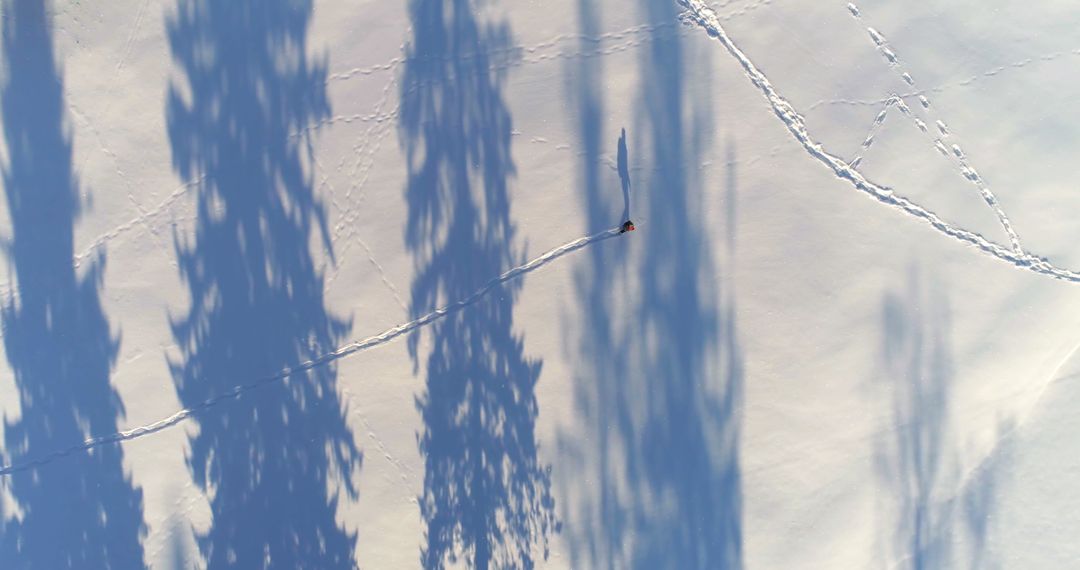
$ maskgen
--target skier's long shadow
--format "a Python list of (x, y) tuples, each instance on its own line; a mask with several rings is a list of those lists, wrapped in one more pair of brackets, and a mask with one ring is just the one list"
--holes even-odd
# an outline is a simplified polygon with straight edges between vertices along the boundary
[[(206, 175), (199, 187), (195, 235), (175, 238), (181, 273), (190, 290), (191, 305), (186, 314), (173, 320), (174, 335), (182, 351), (182, 361), (172, 363), (175, 386), (182, 404), (189, 408), (228, 391), (244, 379), (265, 377), (334, 349), (352, 325), (328, 313), (323, 300), (323, 277), (317, 271), (309, 247), (314, 232), (320, 233), (328, 249), (325, 214), (302, 163), (305, 141), (289, 134), (328, 115), (325, 62), (308, 58), (306, 38), (312, 7), (310, 0), (180, 0), (167, 28), (173, 58), (187, 84), (170, 86), (167, 113), (175, 169), (189, 182)], [(337, 521), (339, 491), (356, 496), (353, 483), (361, 458), (338, 397), (335, 366), (331, 363), (262, 388), (197, 417), (198, 428), (190, 441), (189, 465), (196, 483), (211, 496), (211, 526), (197, 540), (208, 567), (354, 568), (357, 535)]]
[[(647, 214), (634, 236), (592, 247), (576, 279), (580, 306), (567, 321), (566, 330), (584, 329), (578, 350), (569, 357), (581, 365), (575, 393), (577, 425), (561, 436), (560, 490), (566, 502), (566, 532), (574, 566), (604, 568), (740, 568), (742, 563), (741, 512), (737, 410), (743, 386), (741, 356), (736, 334), (733, 291), (721, 289), (702, 213), (704, 189), (694, 176), (709, 133), (710, 101), (683, 95), (693, 86), (683, 75), (685, 47), (675, 29), (656, 26), (643, 54), (643, 124), (630, 130), (647, 134), (635, 147), (647, 149), (648, 180), (638, 180), (636, 215)], [(603, 111), (601, 58), (582, 60), (569, 71), (577, 96), (583, 154), (584, 201), (592, 227), (605, 225), (616, 210), (614, 180), (598, 168)], [(583, 37), (598, 36), (599, 15), (594, 3), (583, 0), (578, 4)], [(674, 4), (642, 1), (651, 23), (675, 21)], [(735, 194), (736, 175), (728, 177), (729, 197)], [(734, 258), (734, 240), (729, 238), (728, 263)], [(641, 247), (640, 257), (626, 254)]]
[(624, 202), (624, 209), (620, 222), (624, 222), (630, 219), (630, 194), (631, 188), (629, 168), (628, 150), (626, 140), (626, 132), (624, 127), (618, 140), (617, 161), (617, 168), (620, 179)]
[[(542, 363), (525, 355), (523, 336), (514, 332), (513, 308), (521, 283), (506, 282), (481, 301), (430, 326), (431, 346), (422, 357), (416, 334), (408, 344), (417, 369), (423, 362), (427, 387), (416, 403), (425, 425), (418, 438), (426, 469), (420, 507), (426, 538), (420, 561), (425, 568), (439, 568), (459, 557), (470, 567), (531, 568), (534, 564), (534, 546), (544, 550), (555, 525), (548, 472), (539, 459), (534, 425), (538, 410), (534, 392)], [(408, 6), (414, 33), (404, 66), (400, 132), (409, 167), (406, 195), (409, 214), (405, 240), (418, 268), (412, 287), (411, 314), (418, 317), (446, 301), (465, 298), (490, 278), (524, 261), (525, 251), (516, 244), (507, 184), (515, 171), (510, 154), (511, 118), (501, 92), (506, 74), (493, 58), (510, 52), (511, 38), (507, 24), (483, 24), (475, 18), (476, 3), (471, 0), (412, 0)]]
[[(12, 421), (5, 418), (3, 455), (8, 463), (81, 442), (87, 435), (114, 433), (125, 410), (109, 379), (119, 346), (119, 335), (112, 330), (99, 300), (105, 257), (102, 253), (79, 277), (73, 267), (73, 227), (80, 210), (78, 183), (72, 168), (72, 149), (64, 118), (63, 85), (52, 43), (52, 31), (44, 0), (9, 0), (3, 4), (3, 85), (0, 94), (7, 159), (3, 167), (3, 182), (12, 224), (12, 239), (5, 247), (16, 273), (17, 298), (6, 298), (3, 309), (4, 344), (19, 395), (20, 410)], [(1, 481), (17, 504), (17, 511), (0, 515), (0, 568), (142, 568), (144, 534), (141, 492), (124, 472), (122, 448), (108, 445), (14, 474)]]

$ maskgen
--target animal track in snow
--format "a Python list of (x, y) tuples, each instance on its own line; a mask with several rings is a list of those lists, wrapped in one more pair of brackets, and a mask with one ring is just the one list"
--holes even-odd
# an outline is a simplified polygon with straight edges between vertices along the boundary
[(927, 223), (938, 232), (975, 247), (981, 252), (1017, 267), (1066, 281), (1080, 283), (1080, 273), (1056, 266), (1047, 260), (1024, 251), (1000, 245), (975, 232), (949, 223), (931, 211), (894, 192), (889, 188), (871, 181), (836, 155), (830, 153), (809, 133), (804, 120), (787, 99), (780, 95), (769, 80), (727, 34), (715, 13), (701, 0), (675, 0), (687, 10), (687, 17), (723, 46), (739, 63), (746, 77), (767, 100), (774, 114), (782, 121), (789, 132), (810, 156), (832, 170), (837, 177), (846, 181), (857, 189), (889, 207)]
[[(991, 208), (1009, 237), (1012, 248), (1018, 253), (1023, 253), (1020, 240), (1005, 212), (1001, 208), (995, 195), (973, 167), (968, 163), (965, 155), (957, 144), (952, 144), (952, 150), (957, 162), (958, 169), (962, 176), (974, 185), (986, 204)], [(914, 87), (915, 81), (910, 73), (903, 69), (884, 35), (873, 27), (868, 26), (867, 30), (876, 47), (884, 54), (890, 66), (894, 68), (907, 85)], [(901, 98), (895, 95), (888, 100), (898, 105), (904, 114), (914, 119), (914, 115)], [(925, 94), (919, 94), (918, 99), (924, 110), (929, 110), (932, 104)], [(853, 11), (854, 4), (849, 4), (849, 11), (858, 22), (862, 23), (861, 11), (856, 7)], [(943, 137), (949, 134), (941, 119), (935, 121)], [(918, 127), (923, 133), (928, 133), (924, 122), (916, 118)], [(932, 141), (940, 152), (943, 145), (938, 138)], [(948, 157), (948, 152), (943, 153)]]
[(870, 149), (875, 139), (876, 134), (880, 129), (885, 121), (890, 107), (895, 105), (902, 104), (902, 100), (896, 95), (886, 100), (884, 107), (876, 117), (859, 150), (854, 157), (848, 164), (853, 168), (857, 168), (863, 159), (866, 151)]
[[(907, 99), (922, 96), (930, 93), (939, 94), (953, 87), (964, 87), (969, 86), (984, 78), (994, 77), (1008, 69), (1019, 69), (1037, 61), (1044, 62), (1054, 61), (1068, 55), (1080, 56), (1080, 47), (1072, 50), (1061, 51), (1043, 55), (1037, 58), (1029, 58), (1004, 66), (1000, 66), (962, 80), (947, 83), (928, 88), (918, 89), (898, 95), (902, 98)], [(810, 111), (824, 105), (847, 105), (874, 106), (884, 104), (888, 99), (861, 100), (839, 99), (817, 101), (808, 107)]]

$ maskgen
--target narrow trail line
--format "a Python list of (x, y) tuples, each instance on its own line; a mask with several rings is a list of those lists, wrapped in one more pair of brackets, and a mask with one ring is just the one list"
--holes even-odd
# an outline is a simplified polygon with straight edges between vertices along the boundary
[[(1031, 57), (1005, 65), (998, 66), (978, 74), (970, 76), (968, 78), (939, 84), (932, 87), (916, 88), (897, 95), (906, 100), (916, 98), (930, 94), (942, 94), (956, 87), (966, 87), (987, 78), (994, 78), (1011, 69), (1022, 69), (1033, 64), (1052, 62), (1067, 56), (1080, 56), (1080, 48), (1073, 48)], [(858, 106), (876, 106), (886, 103), (889, 98), (868, 100), (836, 99), (820, 100), (808, 106), (807, 110), (811, 111), (823, 106), (841, 105)]]
[[(572, 42), (581, 42), (599, 45), (610, 41), (645, 36), (657, 31), (678, 26), (678, 22), (661, 22), (652, 24), (642, 24), (593, 36), (582, 34), (560, 34), (532, 45), (515, 45), (486, 51), (482, 54), (469, 52), (455, 55), (431, 56), (414, 59), (418, 62), (437, 61), (450, 61), (451, 56), (456, 61), (469, 61), (482, 55), (494, 60), (501, 58), (512, 61), (519, 55), (521, 63), (532, 63), (553, 59), (566, 59), (599, 55), (605, 55), (609, 53), (597, 49), (580, 51), (571, 53), (543, 53), (534, 59), (528, 56)], [(354, 67), (333, 72), (329, 74), (326, 80), (327, 84), (392, 71), (407, 60), (403, 55), (394, 57), (384, 62), (363, 67)], [(732, 11), (718, 16), (723, 20), (735, 19), (771, 4), (774, 0), (752, 0)], [(638, 45), (645, 40), (633, 38), (626, 43), (608, 47), (613, 53)], [(714, 4), (714, 8), (725, 8), (742, 0), (727, 0)], [(496, 64), (505, 67), (510, 66), (505, 64)]]
[[(96, 139), (100, 152), (110, 159), (113, 164), (113, 171), (127, 189), (127, 197), (137, 214), (134, 219), (146, 230), (150, 238), (162, 251), (167, 257), (172, 252), (156, 230), (144, 221), (148, 213), (139, 200), (135, 197), (136, 187), (131, 180), (123, 170), (121, 157), (108, 147), (105, 134), (97, 128), (89, 113), (84, 112), (73, 102), (68, 102), (67, 107), (74, 117), (82, 122), (91, 135)], [(83, 160), (83, 169), (89, 157)], [(103, 113), (107, 113), (110, 103)], [(115, 75), (119, 75), (119, 71)]]
[(390, 448), (376, 432), (375, 428), (361, 411), (363, 407), (357, 397), (347, 386), (342, 386), (342, 392), (346, 400), (351, 406), (350, 416), (354, 417), (360, 422), (377, 451), (397, 472), (397, 483), (400, 484), (409, 502), (415, 499), (411, 497), (412, 483), (415, 478), (415, 474), (408, 464), (394, 456)]
[[(469, 52), (454, 55), (432, 56), (414, 58), (414, 62), (454, 61), (467, 62), (482, 56), (485, 56), (492, 60), (512, 60), (525, 54), (534, 54), (574, 41), (600, 44), (613, 40), (618, 40), (650, 33), (662, 29), (677, 26), (675, 22), (661, 22), (663, 23), (639, 25), (595, 36), (576, 34), (560, 34), (536, 44), (528, 46), (516, 45), (484, 51), (483, 53)], [(381, 72), (392, 71), (407, 60), (406, 56), (400, 55), (385, 62), (364, 67), (357, 67), (329, 74), (327, 84), (337, 81), (349, 80), (355, 77), (370, 75)]]
[(125, 43), (121, 56), (115, 67), (117, 74), (121, 71), (128, 56), (130, 55), (132, 43), (140, 28), (148, 5), (150, 0), (144, 0), (138, 9), (134, 23)]
[(870, 148), (875, 140), (876, 135), (883, 125), (887, 117), (889, 109), (893, 106), (903, 102), (898, 96), (894, 96), (886, 100), (882, 110), (878, 113), (861, 145), (859, 150), (848, 164), (851, 168), (858, 168), (866, 153)]
[(779, 94), (768, 79), (727, 35), (715, 13), (701, 0), (675, 0), (686, 9), (685, 18), (700, 27), (710, 36), (719, 42), (740, 64), (746, 76), (767, 100), (773, 111), (810, 156), (832, 170), (838, 178), (844, 179), (858, 190), (893, 208), (928, 224), (937, 231), (974, 247), (986, 254), (1020, 268), (1067, 281), (1080, 283), (1080, 273), (1056, 266), (1047, 260), (1025, 252), (1014, 250), (996, 243), (975, 232), (950, 224), (934, 213), (904, 197), (895, 194), (892, 190), (870, 181), (841, 158), (826, 151), (821, 143), (812, 138), (808, 131), (803, 118), (786, 99)]
[(339, 347), (314, 359), (283, 370), (275, 374), (240, 385), (204, 401), (198, 405), (180, 410), (167, 417), (145, 425), (108, 435), (89, 438), (78, 444), (34, 459), (13, 462), (0, 467), (0, 476), (5, 476), (41, 466), (60, 458), (108, 444), (131, 440), (155, 433), (176, 425), (225, 401), (235, 399), (245, 393), (258, 388), (285, 380), (295, 374), (302, 373), (361, 351), (381, 345), (461, 310), (475, 303), (498, 286), (544, 266), (563, 256), (588, 246), (620, 235), (620, 227), (614, 227), (567, 243), (550, 250), (520, 266), (513, 268), (490, 280), (466, 298), (434, 310), (416, 319), (388, 329), (378, 334)]
[[(997, 198), (975, 169), (968, 162), (964, 153), (958, 144), (951, 145), (952, 156), (942, 139), (947, 137), (951, 134), (943, 120), (939, 119), (934, 121), (940, 133), (940, 137), (934, 135), (926, 128), (924, 123), (914, 115), (903, 100), (895, 95), (888, 100), (892, 104), (896, 104), (904, 114), (915, 121), (921, 132), (929, 136), (933, 145), (941, 151), (946, 158), (955, 161), (965, 179), (974, 185), (989, 208), (993, 211), (1009, 238), (1014, 251), (1022, 254), (1023, 250), (1019, 238), (1005, 212), (1000, 206)], [(877, 50), (883, 55), (889, 65), (909, 87), (916, 87), (916, 82), (911, 74), (900, 61), (889, 41), (881, 32), (866, 24), (859, 8), (852, 2), (846, 6), (851, 15), (860, 25), (864, 25)], [(931, 101), (924, 95), (919, 95), (918, 99), (925, 113), (933, 115)]]
[[(352, 147), (352, 156), (356, 159), (348, 175), (350, 183), (343, 197), (344, 205), (339, 202), (338, 192), (327, 173), (325, 182), (330, 191), (331, 201), (342, 218), (333, 228), (331, 241), (335, 246), (340, 238), (344, 238), (346, 246), (340, 251), (341, 259), (333, 264), (332, 271), (324, 283), (324, 292), (328, 291), (349, 258), (347, 254), (353, 243), (359, 243), (363, 248), (369, 260), (378, 272), (382, 281), (388, 288), (395, 299), (407, 314), (407, 309), (398, 292), (381, 265), (377, 262), (371, 249), (363, 240), (356, 223), (361, 214), (361, 204), (366, 196), (368, 182), (376, 166), (376, 158), (386, 138), (394, 130), (392, 121), (370, 124)], [(390, 111), (386, 111), (393, 89), (399, 82), (395, 73), (384, 86), (373, 111), (396, 119), (400, 108), (400, 101), (394, 104)], [(342, 157), (336, 172), (340, 173), (349, 157)], [(404, 41), (398, 49), (404, 53), (406, 46)]]
[[(85, 260), (111, 241), (140, 226), (153, 234), (159, 228), (149, 222), (172, 210), (172, 205), (186, 195), (191, 189), (205, 181), (205, 175), (196, 179), (178, 186), (158, 204), (151, 209), (139, 208), (139, 215), (95, 238), (85, 247), (74, 255), (72, 259), (73, 267), (79, 268)], [(0, 297), (5, 299), (18, 300), (21, 296), (17, 287), (10, 281), (0, 281)]]
[[(1080, 56), (1080, 47), (1068, 50), (1063, 50), (1021, 60), (1005, 65), (998, 66), (965, 79), (939, 84), (933, 87), (917, 88), (898, 95), (904, 99), (917, 98), (931, 93), (938, 94), (944, 93), (953, 87), (966, 87), (986, 78), (991, 78), (997, 76), (1010, 69), (1021, 69), (1035, 63), (1051, 62), (1067, 56)], [(873, 106), (885, 103), (889, 98), (869, 100), (831, 99), (818, 101), (809, 106), (807, 110), (814, 110), (822, 106), (833, 105)]]
[[(563, 34), (531, 46), (515, 46), (494, 52), (504, 52), (508, 55), (530, 54), (520, 58), (507, 58), (491, 65), (491, 69), (502, 69), (554, 60), (605, 56), (636, 48), (649, 41), (648, 33), (678, 26), (677, 21), (648, 25), (640, 25), (591, 37)], [(366, 123), (373, 125), (352, 148), (358, 157), (349, 176), (358, 177), (365, 181), (371, 170), (360, 168), (365, 159), (359, 154), (368, 146), (367, 139), (379, 137), (378, 145), (391, 132), (398, 114), (400, 103), (387, 110), (384, 104), (377, 104), (374, 112), (336, 115), (290, 133), (290, 137), (299, 138), (337, 123)], [(143, 228), (154, 238), (158, 227), (151, 221), (202, 179), (180, 187), (157, 206), (149, 209), (138, 202), (136, 210), (136, 217), (108, 231), (97, 238), (72, 259), (76, 267), (103, 245), (138, 226)], [(405, 60), (403, 55), (381, 64), (330, 74), (326, 83), (348, 79), (356, 75), (370, 75), (378, 71), (394, 72)], [(105, 145), (101, 134), (95, 130), (87, 115), (74, 108), (97, 138), (102, 151), (115, 163), (118, 174), (130, 189), (131, 183), (118, 165), (120, 158)], [(586, 40), (597, 45), (595, 49), (570, 53), (546, 53), (545, 51), (573, 39)], [(756, 0), (739, 10), (723, 17), (727, 19), (734, 18), (759, 7), (768, 5), (773, 0)], [(347, 205), (334, 204), (344, 215), (342, 225), (355, 221), (354, 199)], [(0, 297), (18, 296), (17, 288), (9, 282), (0, 281)], [(423, 82), (408, 86), (406, 94), (425, 88), (431, 83)], [(363, 190), (363, 185), (353, 181), (346, 194), (351, 199), (354, 190)], [(628, 39), (626, 42), (603, 47), (603, 42)], [(384, 88), (384, 96), (397, 79), (393, 76)], [(341, 228), (335, 227), (335, 239), (343, 233)], [(122, 61), (117, 64), (115, 73), (119, 73), (123, 68)], [(0, 10), (0, 20), (6, 19), (5, 11)], [(351, 241), (354, 236), (350, 231), (345, 237)], [(729, 5), (739, 0), (732, 0), (722, 5)], [(62, 13), (53, 11), (53, 16)]]

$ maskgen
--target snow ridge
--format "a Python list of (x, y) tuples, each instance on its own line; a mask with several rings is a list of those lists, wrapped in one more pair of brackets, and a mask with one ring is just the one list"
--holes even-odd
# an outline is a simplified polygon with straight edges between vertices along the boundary
[(826, 151), (820, 143), (813, 139), (807, 129), (803, 118), (784, 97), (779, 94), (767, 78), (738, 47), (725, 32), (716, 13), (701, 0), (675, 0), (678, 4), (687, 9), (685, 19), (696, 24), (717, 41), (738, 61), (747, 77), (768, 101), (774, 112), (796, 139), (810, 155), (831, 169), (838, 177), (847, 181), (857, 189), (871, 196), (880, 202), (928, 224), (941, 233), (975, 247), (987, 254), (1017, 267), (1066, 281), (1080, 283), (1080, 273), (1056, 266), (1047, 260), (1023, 251), (1009, 248), (996, 243), (975, 232), (948, 223), (934, 213), (904, 197), (897, 195), (890, 189), (870, 181), (841, 158)]
[(620, 235), (620, 227), (615, 227), (577, 239), (550, 250), (526, 263), (511, 269), (490, 280), (466, 298), (434, 310), (416, 319), (388, 329), (379, 334), (349, 343), (314, 359), (283, 370), (277, 373), (233, 388), (190, 408), (183, 409), (165, 418), (145, 425), (104, 436), (89, 438), (78, 444), (28, 461), (13, 463), (0, 467), (0, 477), (35, 468), (66, 456), (100, 446), (134, 439), (155, 433), (176, 425), (227, 400), (237, 398), (247, 392), (269, 384), (285, 380), (295, 374), (304, 372), (367, 349), (381, 345), (472, 305), (498, 286), (548, 264), (565, 255), (601, 241)]

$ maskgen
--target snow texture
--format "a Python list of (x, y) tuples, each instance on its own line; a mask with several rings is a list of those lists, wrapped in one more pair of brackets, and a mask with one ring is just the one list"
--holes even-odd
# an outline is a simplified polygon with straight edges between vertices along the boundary
[(808, 0), (643, 0), (346, 2), (338, 0), (0, 0), (0, 239), (6, 263), (0, 271), (0, 568), (1065, 568), (1080, 557), (1073, 413), (1080, 398), (1080, 217), (1070, 166), (1080, 148), (1075, 62), (1080, 54), (1080, 7), (1069, 1), (990, 6), (975, 0), (816, 2)]

